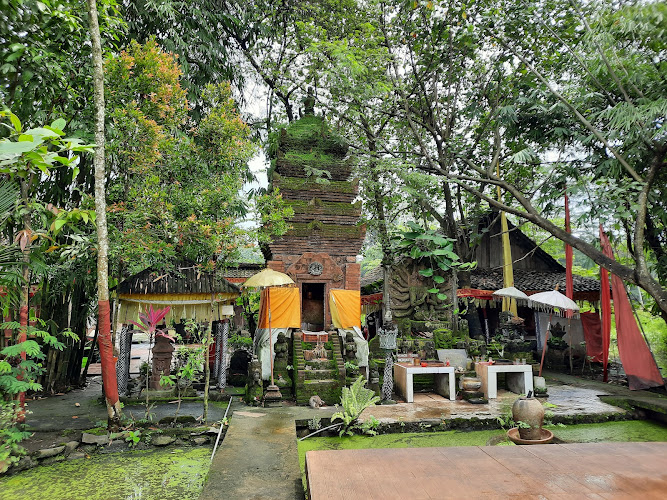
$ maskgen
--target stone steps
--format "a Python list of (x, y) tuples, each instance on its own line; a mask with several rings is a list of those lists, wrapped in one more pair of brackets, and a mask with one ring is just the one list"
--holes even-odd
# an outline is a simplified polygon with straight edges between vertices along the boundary
[(305, 380), (317, 380), (336, 379), (338, 374), (337, 369), (318, 369), (316, 370), (304, 370)]
[(340, 341), (336, 332), (332, 332), (330, 337), (333, 342), (333, 349), (327, 349), (327, 360), (314, 360), (306, 361), (303, 356), (302, 332), (295, 332), (293, 348), (293, 359), (296, 372), (295, 376), (296, 398), (297, 404), (307, 405), (311, 396), (318, 395), (326, 404), (331, 405), (339, 403), (342, 388), (345, 383), (345, 374), (344, 363), (340, 349)]

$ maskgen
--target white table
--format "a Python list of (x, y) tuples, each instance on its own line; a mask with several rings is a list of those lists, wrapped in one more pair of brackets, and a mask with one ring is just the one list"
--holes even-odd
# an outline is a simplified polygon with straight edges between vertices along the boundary
[[(400, 363), (394, 363), (394, 382), (399, 392), (405, 397), (406, 402), (410, 403), (414, 402), (413, 375), (430, 374), (434, 374), (435, 388), (435, 392), (446, 397), (453, 401), (456, 397), (455, 384), (455, 367), (451, 366), (429, 366), (425, 367), (419, 366), (412, 366)], [(447, 376), (447, 382), (444, 380)]]
[(528, 391), (533, 391), (533, 378), (532, 365), (528, 364), (524, 365), (492, 365), (476, 363), (476, 373), (481, 378), (482, 384), (482, 389), (486, 398), (491, 399), (497, 398), (497, 373), (507, 373), (508, 378), (516, 378), (511, 385), (518, 389), (519, 393), (527, 394)]

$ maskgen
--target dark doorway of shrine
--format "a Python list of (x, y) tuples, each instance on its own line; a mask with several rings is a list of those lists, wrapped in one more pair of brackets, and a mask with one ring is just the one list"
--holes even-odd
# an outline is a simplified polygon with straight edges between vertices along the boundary
[(324, 330), (325, 287), (325, 283), (302, 283), (302, 329), (310, 331), (320, 331)]

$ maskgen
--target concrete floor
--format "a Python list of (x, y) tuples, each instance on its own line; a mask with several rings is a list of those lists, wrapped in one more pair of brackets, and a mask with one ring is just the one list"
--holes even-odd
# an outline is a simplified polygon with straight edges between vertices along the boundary
[(309, 451), (306, 455), (306, 471), (308, 479), (309, 498), (313, 500), (394, 499), (501, 499), (564, 500), (584, 498), (607, 499), (664, 499), (667, 488), (667, 443), (584, 443), (556, 445), (464, 447), (404, 449), (381, 449)]

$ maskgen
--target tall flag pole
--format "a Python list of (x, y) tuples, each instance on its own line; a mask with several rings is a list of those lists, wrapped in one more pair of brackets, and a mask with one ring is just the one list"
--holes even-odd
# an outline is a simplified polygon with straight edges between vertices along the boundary
[[(566, 272), (566, 296), (573, 300), (573, 249), (569, 244), (565, 244)], [(569, 357), (570, 371), (571, 374), (573, 370), (572, 357), (572, 344), (571, 323), (571, 319), (573, 315), (573, 311), (567, 309), (566, 316), (568, 320)], [(565, 221), (565, 229), (568, 234), (571, 233), (569, 203), (569, 199), (566, 188), (564, 195)]]

